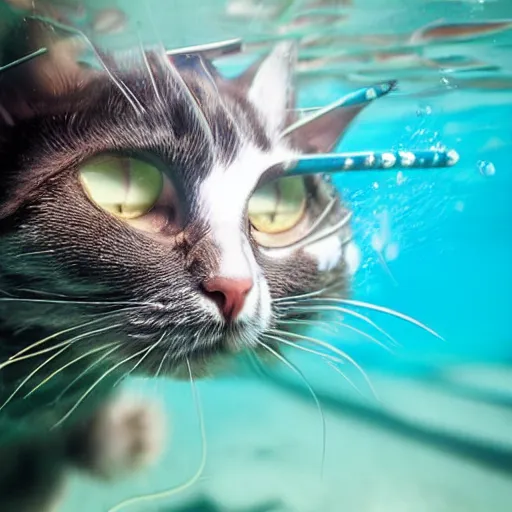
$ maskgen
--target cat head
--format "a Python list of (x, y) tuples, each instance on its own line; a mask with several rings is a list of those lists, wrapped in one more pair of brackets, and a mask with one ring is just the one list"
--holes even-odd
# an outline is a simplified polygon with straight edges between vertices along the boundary
[(138, 59), (120, 62), (102, 55), (104, 69), (80, 67), (69, 51), (76, 42), (65, 40), (49, 46), (48, 54), (0, 76), (0, 318), (4, 332), (11, 332), (11, 353), (48, 335), (54, 344), (70, 340), (70, 352), (104, 354), (110, 362), (130, 361), (123, 370), (135, 365), (138, 371), (153, 372), (159, 367), (171, 372), (189, 362), (200, 362), (215, 356), (275, 343), (267, 335), (282, 322), (305, 314), (294, 306), (295, 298), (327, 289), (343, 292), (348, 286), (345, 246), (349, 235), (347, 212), (334, 188), (318, 176), (286, 177), (283, 162), (303, 153), (330, 151), (359, 109), (339, 109), (282, 137), (283, 129), (296, 120), (292, 79), (296, 53), (290, 44), (281, 44), (236, 79), (224, 79), (208, 61), (197, 55), (174, 61), (159, 51), (140, 53)]

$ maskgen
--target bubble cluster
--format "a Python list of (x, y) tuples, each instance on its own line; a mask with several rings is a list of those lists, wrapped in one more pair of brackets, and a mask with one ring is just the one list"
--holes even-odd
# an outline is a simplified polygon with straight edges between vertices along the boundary
[(477, 164), (480, 173), (484, 176), (494, 176), (496, 172), (496, 169), (493, 163), (488, 161), (480, 160)]

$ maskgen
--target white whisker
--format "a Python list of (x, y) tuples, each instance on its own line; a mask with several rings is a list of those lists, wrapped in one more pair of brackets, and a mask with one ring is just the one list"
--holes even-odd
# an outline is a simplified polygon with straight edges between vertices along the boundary
[(294, 365), (283, 356), (277, 352), (261, 340), (257, 343), (272, 354), (293, 372), (299, 376), (307, 388), (314, 400), (321, 419), (322, 433), (322, 448), (321, 471), (321, 475), (323, 478), (326, 450), (326, 422), (322, 407), (316, 394), (309, 382), (301, 370)]
[(160, 375), (164, 363), (167, 359), (171, 349), (170, 345), (164, 354), (161, 360), (155, 375), (155, 379), (158, 379)]
[(364, 397), (364, 395), (361, 391), (349, 377), (343, 373), (339, 367), (338, 367), (333, 363), (329, 361), (326, 361), (326, 364), (339, 374), (355, 391), (359, 394)]
[(370, 334), (349, 324), (340, 321), (335, 323), (341, 327), (350, 330), (368, 339), (374, 343), (378, 345), (385, 350), (391, 353), (394, 352), (387, 345)]
[(164, 61), (166, 66), (175, 82), (177, 87), (183, 92), (200, 126), (203, 133), (206, 137), (209, 147), (214, 149), (215, 143), (212, 128), (198, 100), (193, 92), (189, 87), (174, 64), (171, 61), (168, 57)]
[[(100, 332), (103, 332), (112, 328), (114, 328), (111, 326), (82, 334), (57, 345), (63, 348), (40, 364), (21, 382), (7, 399), (0, 407), (0, 411), (14, 398), (19, 391), (32, 377), (53, 360), (81, 339), (89, 337)], [(3, 365), (10, 363), (14, 363), (27, 358), (33, 357), (38, 354), (36, 353), (16, 359), (8, 361)], [(38, 353), (40, 353), (53, 349), (47, 349)]]
[[(85, 327), (107, 320), (115, 315), (121, 312), (115, 312), (110, 314), (105, 318), (98, 318), (88, 322), (60, 331), (42, 339), (22, 349), (13, 355), (9, 357), (7, 361), (1, 364), (0, 365), (0, 369), (7, 365), (8, 361), (20, 358), (18, 357), (30, 350), (60, 336), (79, 329)], [(119, 326), (120, 324), (115, 325)]]
[(156, 97), (159, 103), (163, 105), (163, 100), (159, 90), (152, 70), (144, 48), (140, 32), (140, 23), (138, 23), (137, 36), (138, 34), (139, 44), (141, 51), (144, 64), (147, 70), (148, 74), (150, 80)]
[(278, 325), (284, 324), (297, 325), (302, 325), (319, 328), (324, 330), (332, 335), (341, 335), (340, 328), (344, 328), (352, 331), (368, 339), (383, 348), (389, 352), (393, 352), (390, 348), (382, 342), (370, 334), (351, 325), (338, 320), (336, 320), (334, 326), (328, 322), (315, 319), (305, 320), (290, 319), (288, 320), (278, 319)]
[[(392, 342), (395, 346), (399, 346), (399, 343), (389, 334), (385, 330), (379, 326), (369, 318), (361, 314), (340, 306), (328, 306), (330, 305), (322, 306), (312, 306), (304, 305), (300, 307), (295, 307), (290, 311), (303, 312), (305, 313), (310, 312), (326, 312), (331, 311), (345, 314), (359, 319), (363, 321), (374, 328), (382, 334)], [(317, 300), (315, 299), (309, 299), (312, 300)]]
[[(343, 229), (347, 226), (352, 216), (352, 212), (348, 212), (340, 221), (333, 225), (312, 237), (310, 232), (307, 238), (302, 238), (298, 241), (290, 244), (284, 247), (293, 248), (297, 250), (304, 247), (308, 246), (321, 241), (327, 238), (332, 236)], [(341, 245), (345, 245), (352, 240), (352, 236), (351, 235), (341, 241)]]
[(112, 346), (112, 345), (116, 345), (116, 348), (120, 346), (120, 343), (108, 343), (110, 344), (100, 346), (90, 350), (62, 366), (47, 377), (43, 380), (29, 392), (23, 397), (24, 399), (29, 397), (45, 384), (53, 378), (59, 373), (64, 370), (70, 366), (91, 355), (106, 349)]
[(387, 307), (377, 305), (361, 301), (344, 299), (337, 298), (335, 299), (325, 299), (328, 300), (334, 300), (345, 304), (381, 312), (395, 317), (405, 321), (414, 325), (424, 330), (440, 340), (445, 341), (444, 338), (432, 329), (427, 326), (414, 318), (400, 312)]
[(17, 394), (20, 390), (36, 373), (58, 356), (65, 351), (71, 347), (71, 343), (67, 343), (64, 347), (55, 354), (47, 359), (33, 370), (15, 389), (11, 394), (4, 402), (0, 407), (0, 411), (6, 407), (12, 400)]
[(105, 71), (114, 85), (117, 87), (138, 115), (145, 113), (145, 109), (137, 98), (129, 88), (120, 80), (115, 77), (106, 64), (93, 43), (91, 41), (84, 32), (75, 27), (69, 26), (47, 17), (36, 15), (31, 15), (30, 18), (38, 20), (51, 26), (73, 34), (78, 35), (83, 39)]
[[(5, 367), (11, 364), (38, 356), (39, 355), (52, 351), (63, 346), (66, 346), (79, 340), (89, 336), (95, 334), (101, 333), (121, 326), (123, 324), (114, 324), (106, 327), (78, 335), (70, 339), (63, 342), (57, 344), (51, 347), (32, 353), (25, 355), (17, 357), (13, 356), (6, 361), (0, 365), (0, 370)], [(24, 352), (30, 348), (44, 342), (48, 341), (52, 337), (48, 337), (43, 340), (32, 345), (23, 350), (18, 353)], [(61, 331), (63, 332), (58, 333), (59, 335), (66, 331)]]
[(121, 344), (117, 344), (115, 347), (104, 354), (88, 366), (76, 377), (62, 390), (53, 402), (58, 403), (70, 388), (77, 382), (87, 373), (100, 363), (121, 346)]
[(307, 336), (295, 333), (285, 333), (281, 331), (275, 330), (269, 331), (279, 335), (285, 335), (321, 346), (334, 353), (338, 355), (352, 364), (360, 373), (366, 382), (375, 397), (377, 398), (377, 394), (368, 376), (357, 362), (347, 354), (338, 348), (326, 342)]
[(339, 333), (338, 325), (341, 323), (337, 322), (336, 326), (333, 326), (326, 321), (323, 321), (315, 319), (291, 319), (278, 319), (278, 326), (283, 325), (301, 326), (315, 328), (315, 327), (324, 330), (332, 335), (338, 335)]
[(123, 302), (109, 301), (91, 301), (69, 300), (65, 299), (61, 300), (25, 298), (17, 297), (1, 297), (0, 302), (19, 302), (32, 303), (53, 304), (66, 305), (64, 304), (81, 305), (88, 305), (111, 306), (127, 305), (130, 306), (142, 306), (159, 307), (158, 303), (142, 302), (131, 302), (127, 301)]
[(54, 249), (50, 249), (48, 250), (36, 251), (24, 253), (21, 253), (13, 257), (17, 258), (16, 259), (28, 256), (33, 256), (37, 255), (50, 254), (55, 252), (55, 250)]
[(360, 390), (349, 377), (342, 372), (340, 368), (337, 367), (335, 363), (344, 365), (345, 361), (332, 356), (328, 354), (304, 347), (296, 343), (294, 343), (283, 338), (266, 334), (265, 336), (268, 338), (284, 344), (298, 350), (314, 354), (318, 356), (330, 367), (340, 374), (346, 382), (360, 394), (364, 396)]
[(281, 297), (276, 299), (272, 299), (272, 303), (278, 306), (284, 305), (288, 305), (288, 303), (293, 304), (297, 301), (311, 297), (315, 297), (324, 293), (330, 289), (343, 283), (342, 278), (321, 289), (311, 292), (295, 295), (285, 297)]
[(111, 508), (108, 512), (117, 512), (121, 509), (139, 502), (150, 501), (167, 498), (183, 491), (195, 484), (200, 478), (206, 465), (207, 450), (206, 433), (205, 424), (200, 399), (199, 394), (194, 381), (192, 371), (188, 358), (186, 361), (189, 374), (192, 391), (200, 425), (202, 449), (201, 460), (197, 472), (186, 482), (179, 486), (169, 490), (156, 493), (149, 495), (136, 497), (128, 499)]
[(147, 351), (137, 362), (134, 366), (114, 383), (113, 387), (116, 387), (119, 383), (136, 370), (149, 355), (161, 342), (164, 338), (165, 338), (166, 334), (165, 331), (158, 340), (158, 341), (151, 345)]
[[(344, 364), (346, 362), (343, 360), (335, 357), (329, 354), (314, 350), (307, 347), (302, 346), (287, 340), (284, 338), (276, 336), (266, 333), (265, 337), (284, 344), (294, 348), (298, 350), (310, 353), (318, 356), (323, 359), (332, 361), (340, 364)], [(284, 336), (284, 333), (281, 334)]]
[(82, 395), (77, 401), (73, 407), (51, 428), (56, 428), (62, 424), (79, 406), (86, 398), (95, 388), (99, 384), (110, 374), (122, 365), (138, 356), (144, 352), (148, 350), (148, 348), (144, 348), (119, 362), (113, 366), (108, 370), (101, 375)]

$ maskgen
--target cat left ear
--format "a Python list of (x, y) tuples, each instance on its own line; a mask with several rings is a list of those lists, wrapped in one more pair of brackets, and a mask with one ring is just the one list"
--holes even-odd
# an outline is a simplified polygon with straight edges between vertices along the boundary
[(293, 108), (295, 101), (293, 82), (293, 74), (297, 59), (297, 52), (295, 42), (284, 42), (277, 45), (271, 53), (261, 61), (252, 66), (240, 77), (235, 81), (246, 89), (248, 99), (259, 114), (270, 135), (278, 135), (290, 120), (289, 113)]
[(298, 122), (284, 130), (282, 135), (284, 139), (289, 141), (291, 146), (299, 149), (305, 153), (327, 153), (332, 151), (344, 134), (355, 117), (365, 108), (366, 104), (361, 105), (347, 106), (335, 108), (327, 111), (316, 116), (315, 115)]

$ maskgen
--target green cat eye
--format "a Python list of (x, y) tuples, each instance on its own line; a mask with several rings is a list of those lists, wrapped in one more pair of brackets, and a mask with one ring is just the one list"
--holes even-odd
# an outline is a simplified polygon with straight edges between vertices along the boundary
[(257, 189), (253, 194), (248, 203), (248, 214), (251, 225), (258, 231), (268, 234), (278, 234), (289, 230), (296, 226), (303, 216), (306, 208), (306, 189), (304, 181), (302, 177), (289, 177), (276, 180)]
[(125, 219), (134, 219), (142, 216), (154, 207), (161, 195), (163, 187), (163, 175), (156, 167), (144, 161), (126, 157), (102, 157), (83, 166), (80, 170), (80, 178), (83, 188), (90, 200), (103, 209), (118, 217)]

